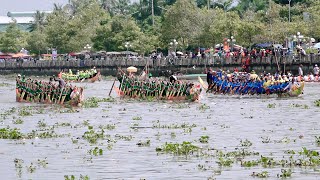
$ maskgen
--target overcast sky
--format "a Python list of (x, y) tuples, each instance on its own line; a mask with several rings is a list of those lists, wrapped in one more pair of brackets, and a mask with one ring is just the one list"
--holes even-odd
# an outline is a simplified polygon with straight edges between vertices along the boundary
[(53, 8), (53, 4), (56, 3), (61, 4), (65, 4), (69, 1), (67, 0), (0, 0), (0, 16), (6, 16), (8, 11), (27, 11), (46, 10), (52, 10)]

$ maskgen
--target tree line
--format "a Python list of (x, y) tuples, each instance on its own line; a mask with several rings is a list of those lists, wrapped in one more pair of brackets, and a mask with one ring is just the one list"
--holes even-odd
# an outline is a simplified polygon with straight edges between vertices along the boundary
[[(35, 54), (46, 53), (49, 48), (56, 48), (59, 53), (77, 52), (84, 50), (85, 44), (90, 44), (95, 51), (116, 51), (131, 50), (143, 54), (147, 54), (155, 50), (166, 50), (170, 48), (170, 44), (175, 38), (178, 43), (175, 49), (182, 50), (190, 50), (199, 47), (212, 47), (216, 44), (221, 43), (224, 38), (234, 37), (237, 44), (247, 47), (257, 43), (269, 42), (282, 43), (290, 36), (299, 32), (305, 36), (312, 37), (319, 41), (320, 37), (320, 0), (297, 0), (291, 1), (290, 12), (287, 0), (237, 0), (194, 0), (141, 0), (137, 3), (132, 3), (128, 0), (69, 0), (68, 4), (64, 5), (54, 4), (52, 13), (47, 15), (37, 11), (28, 32), (21, 31), (16, 22), (11, 23), (4, 32), (0, 34), (0, 52), (17, 52), (24, 48)], [(125, 42), (129, 42), (130, 46), (126, 47)]]

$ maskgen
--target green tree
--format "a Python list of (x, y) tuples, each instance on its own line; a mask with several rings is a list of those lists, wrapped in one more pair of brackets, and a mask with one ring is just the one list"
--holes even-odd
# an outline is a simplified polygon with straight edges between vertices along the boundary
[(2, 35), (1, 39), (0, 40), (0, 50), (3, 52), (11, 52), (15, 53), (20, 51), (21, 49), (26, 47), (26, 42), (27, 34), (22, 32), (18, 27), (16, 22), (14, 19), (14, 22), (10, 23), (6, 30)]
[[(101, 4), (96, 0), (83, 0), (79, 1), (71, 1), (72, 6), (68, 5), (67, 7), (64, 7), (62, 11), (56, 11), (49, 16), (48, 17), (48, 24), (45, 30), (46, 38), (49, 46), (53, 48), (57, 48), (59, 52), (64, 53), (74, 51), (81, 51), (86, 44), (92, 44), (91, 39), (96, 35), (96, 30), (100, 25), (101, 22), (109, 17), (106, 11), (101, 8)], [(70, 11), (70, 7), (72, 7), (72, 11)]]
[(164, 44), (168, 44), (173, 39), (177, 39), (180, 44), (180, 47), (184, 49), (190, 45), (194, 43), (198, 44), (198, 39), (201, 29), (201, 18), (203, 17), (200, 10), (196, 5), (194, 1), (190, 0), (178, 0), (175, 4), (168, 9), (164, 16), (162, 27), (162, 37)]
[(29, 27), (29, 31), (31, 32), (36, 30), (39, 29), (42, 31), (46, 23), (45, 17), (46, 17), (45, 13), (44, 12), (36, 11), (36, 14), (34, 16), (34, 21), (33, 21), (31, 26)]

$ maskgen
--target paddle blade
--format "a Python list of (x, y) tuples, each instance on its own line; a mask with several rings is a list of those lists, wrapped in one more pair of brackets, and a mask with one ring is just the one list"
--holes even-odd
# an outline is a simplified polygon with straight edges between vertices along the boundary
[(208, 89), (208, 87), (199, 75), (198, 78), (198, 79), (203, 88), (206, 90)]

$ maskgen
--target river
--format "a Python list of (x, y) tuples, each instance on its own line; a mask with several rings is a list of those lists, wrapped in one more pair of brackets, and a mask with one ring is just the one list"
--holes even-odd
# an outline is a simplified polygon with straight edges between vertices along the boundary
[[(34, 137), (16, 140), (6, 139), (0, 139), (0, 179), (41, 179), (52, 180), (69, 178), (73, 175), (78, 179), (82, 175), (91, 179), (216, 179), (254, 179), (250, 174), (267, 171), (270, 179), (278, 179), (277, 175), (281, 175), (281, 169), (292, 170), (291, 179), (320, 179), (320, 168), (319, 164), (312, 166), (286, 166), (276, 165), (264, 166), (260, 164), (247, 167), (242, 166), (240, 161), (259, 160), (261, 156), (273, 158), (278, 161), (289, 158), (288, 150), (296, 152), (293, 156), (296, 160), (303, 157), (297, 154), (304, 146), (309, 150), (315, 150), (319, 152), (319, 146), (316, 142), (315, 136), (320, 136), (320, 107), (315, 106), (314, 101), (320, 98), (319, 92), (320, 83), (308, 83), (305, 87), (304, 94), (297, 98), (280, 99), (271, 97), (243, 96), (227, 96), (202, 93), (200, 102), (151, 102), (122, 100), (116, 97), (115, 91), (111, 94), (116, 100), (112, 102), (100, 102), (99, 107), (70, 109), (52, 105), (44, 105), (15, 102), (15, 82), (13, 76), (1, 76), (0, 81), (0, 128), (18, 128), (20, 133), (27, 134), (33, 131), (39, 133), (44, 132), (52, 132), (52, 138), (48, 134), (40, 137), (38, 133)], [(107, 97), (113, 81), (107, 78), (94, 84), (82, 83), (76, 85), (84, 87), (85, 98), (94, 97), (102, 98)], [(156, 151), (159, 146), (163, 151), (165, 143), (181, 143), (186, 140), (201, 149), (187, 155)], [(98, 138), (96, 143), (89, 142), (85, 137), (85, 133), (91, 128), (98, 133), (100, 126), (104, 131), (103, 138)], [(240, 150), (250, 152), (255, 152), (259, 154), (242, 157), (221, 156), (221, 153), (234, 152)], [(201, 135), (206, 140), (200, 143)], [(228, 160), (232, 162), (228, 165), (223, 162)]]

